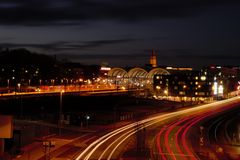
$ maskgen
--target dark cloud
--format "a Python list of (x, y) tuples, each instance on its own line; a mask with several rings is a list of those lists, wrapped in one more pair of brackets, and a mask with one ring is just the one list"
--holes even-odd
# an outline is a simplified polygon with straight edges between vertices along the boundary
[(216, 50), (203, 50), (178, 48), (178, 49), (159, 50), (158, 54), (159, 60), (159, 64), (163, 65), (182, 66), (193, 67), (197, 69), (200, 69), (201, 67), (215, 64), (216, 65), (239, 65), (240, 61), (240, 55), (238, 51), (222, 51), (220, 52)]
[(73, 62), (78, 62), (86, 64), (101, 64), (102, 62), (106, 62), (110, 64), (112, 66), (122, 67), (131, 66), (143, 66), (148, 63), (149, 63), (149, 60), (150, 54), (144, 53), (138, 53), (132, 52), (132, 53), (125, 54), (127, 53), (111, 54), (101, 54), (103, 53), (95, 54), (60, 54), (56, 57), (59, 59), (62, 60), (69, 60)]
[(149, 54), (143, 53), (133, 53), (129, 54), (81, 54), (83, 55), (75, 54), (62, 54), (58, 55), (61, 57), (68, 58), (73, 60), (74, 59), (110, 59), (108, 58), (113, 59), (120, 60), (120, 59), (124, 60), (128, 60), (130, 59), (132, 60), (144, 58), (149, 58), (150, 56)]
[(220, 60), (225, 60), (223, 61), (231, 60), (235, 60), (239, 61), (240, 57), (240, 55), (235, 53), (231, 54), (231, 53), (229, 54), (185, 54), (179, 55), (176, 57), (183, 59), (188, 59), (203, 60), (213, 60), (211, 61)]
[(40, 0), (26, 0), (22, 1), (16, 0), (0, 1), (0, 17), (1, 25), (58, 25), (81, 24), (86, 21), (90, 20), (101, 20), (105, 19), (116, 20), (132, 21), (144, 19), (164, 18), (175, 17), (179, 17), (190, 16), (193, 14), (203, 10), (207, 7), (211, 6), (235, 3), (240, 3), (236, 0), (180, 0), (135, 0), (65, 0)]
[(111, 40), (105, 40), (87, 41), (75, 41), (77, 42), (69, 41), (70, 42), (62, 41), (52, 43), (44, 44), (37, 44), (31, 43), (27, 44), (15, 43), (0, 43), (1, 48), (2, 47), (13, 48), (31, 48), (38, 49), (46, 51), (67, 51), (78, 50), (76, 51), (87, 49), (92, 49), (96, 47), (100, 47), (106, 45), (116, 44), (125, 43), (133, 41), (135, 41), (135, 39), (115, 39)]
[(177, 49), (158, 50), (157, 50), (160, 57), (162, 58), (171, 59), (184, 60), (191, 59), (203, 61), (204, 60), (213, 60), (211, 61), (220, 60), (239, 60), (240, 58), (240, 57), (239, 51), (232, 52), (234, 51), (222, 51), (221, 49), (221, 52), (217, 50), (212, 50), (206, 49), (208, 50), (187, 49), (183, 48), (179, 48)]

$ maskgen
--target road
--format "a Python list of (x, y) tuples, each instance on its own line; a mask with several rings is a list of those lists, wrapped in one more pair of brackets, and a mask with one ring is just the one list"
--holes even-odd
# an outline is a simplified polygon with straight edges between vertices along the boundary
[[(151, 150), (151, 154), (150, 155), (152, 159), (197, 159), (188, 140), (188, 134), (189, 130), (203, 120), (237, 106), (240, 102), (240, 98), (238, 97), (233, 98), (208, 104), (202, 105), (192, 108), (184, 109), (169, 113), (164, 113), (152, 116), (132, 123), (125, 126), (112, 131), (98, 138), (87, 146), (77, 157), (76, 155), (76, 160), (105, 159), (109, 160), (114, 159), (119, 159), (129, 148), (127, 147), (130, 142), (136, 137), (136, 133), (144, 128), (149, 132), (153, 129), (159, 128), (157, 136), (155, 136), (155, 146), (150, 146)], [(198, 138), (196, 138), (197, 143), (199, 143)]]
[(59, 86), (40, 86), (40, 88), (33, 87), (37, 89), (35, 90), (21, 90), (21, 92), (17, 91), (18, 92), (2, 93), (1, 92), (0, 97), (6, 97), (25, 96), (43, 95), (52, 94), (57, 94), (61, 93), (61, 92), (66, 94), (69, 93), (76, 93), (82, 95), (88, 95), (103, 94), (107, 94), (122, 93), (126, 93), (130, 91), (137, 91), (136, 87), (129, 90), (123, 89), (122, 88), (118, 89), (116, 86), (112, 85), (85, 85), (77, 86), (71, 85), (67, 86), (61, 85)]
[[(210, 158), (213, 157), (217, 159), (236, 160), (240, 159), (240, 153), (239, 146), (240, 142), (239, 125), (240, 120), (239, 115), (239, 107), (238, 109), (237, 107), (233, 109), (223, 113), (216, 117), (206, 121), (201, 124), (205, 129), (203, 136), (203, 137), (205, 141), (202, 151), (200, 148), (200, 152), (196, 151), (200, 157), (205, 157), (209, 156)], [(195, 147), (194, 150), (196, 150)]]

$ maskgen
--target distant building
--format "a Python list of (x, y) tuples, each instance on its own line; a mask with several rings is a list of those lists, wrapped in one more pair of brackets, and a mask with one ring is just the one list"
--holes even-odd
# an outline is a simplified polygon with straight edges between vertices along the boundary
[(177, 68), (167, 67), (167, 70), (172, 74), (168, 75), (154, 75), (153, 85), (156, 95), (161, 96), (170, 96), (179, 97), (180, 100), (188, 99), (193, 100), (203, 100), (212, 97), (216, 99), (223, 98), (227, 97), (229, 93), (237, 90), (239, 83), (238, 69), (234, 68), (225, 67), (217, 66), (213, 66), (209, 67), (205, 67), (200, 71), (194, 71), (190, 68)]
[(209, 66), (202, 69), (201, 72), (206, 74), (213, 79), (213, 96), (217, 97), (218, 96), (225, 96), (229, 93), (237, 90), (238, 84), (239, 79), (240, 81), (239, 72), (239, 68), (235, 67), (219, 66)]
[(185, 71), (186, 72), (191, 71), (194, 69), (190, 67), (166, 67), (166, 71), (167, 70), (172, 73), (181, 72)]
[(211, 96), (212, 95), (212, 91), (211, 87), (212, 85), (211, 80), (207, 79), (206, 75), (202, 75), (198, 72), (192, 72), (188, 73), (184, 72), (185, 73), (179, 73), (168, 75), (155, 75), (154, 78), (154, 89), (156, 94), (160, 96), (168, 96), (179, 97), (181, 100), (186, 99), (197, 100), (204, 99)]
[(98, 76), (107, 78), (108, 74), (108, 73), (111, 69), (111, 67), (107, 66), (101, 66), (100, 71), (100, 75)]

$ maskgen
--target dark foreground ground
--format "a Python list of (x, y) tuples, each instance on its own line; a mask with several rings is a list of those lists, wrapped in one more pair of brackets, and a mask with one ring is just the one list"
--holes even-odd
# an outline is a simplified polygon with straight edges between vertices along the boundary
[[(75, 134), (76, 132), (80, 132), (85, 129), (91, 128), (91, 126), (108, 126), (116, 122), (122, 122), (130, 120), (139, 119), (145, 116), (159, 112), (174, 110), (177, 108), (185, 106), (190, 104), (165, 101), (161, 101), (152, 99), (147, 99), (124, 96), (123, 95), (119, 96), (82, 96), (64, 95), (62, 99), (63, 126), (66, 127), (62, 130), (63, 134)], [(14, 124), (13, 139), (5, 139), (5, 150), (13, 155), (18, 153), (22, 147), (33, 142), (42, 137), (58, 133), (58, 125), (60, 102), (60, 96), (41, 96), (29, 98), (25, 97), (15, 97), (8, 99), (0, 99), (0, 114), (14, 115)]]

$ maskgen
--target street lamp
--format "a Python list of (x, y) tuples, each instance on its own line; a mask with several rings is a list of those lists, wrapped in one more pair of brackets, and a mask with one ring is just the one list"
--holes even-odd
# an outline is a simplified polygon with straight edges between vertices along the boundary
[(17, 84), (18, 88), (18, 91), (21, 92), (21, 83), (19, 83)]
[(60, 93), (60, 100), (59, 113), (58, 127), (59, 129), (59, 135), (61, 135), (62, 119), (62, 96), (65, 91), (63, 90), (61, 90)]
[(88, 128), (88, 121), (90, 120), (90, 116), (88, 115), (86, 115), (86, 125)]
[(10, 85), (10, 80), (8, 79), (7, 78), (7, 82), (8, 90)]
[(7, 79), (7, 84), (8, 94), (10, 91), (10, 81), (11, 80)]
[[(19, 83), (17, 84), (18, 88), (18, 92), (20, 93), (20, 118), (23, 118), (23, 109), (22, 102), (21, 89), (21, 83)], [(16, 91), (15, 94), (16, 96)]]

